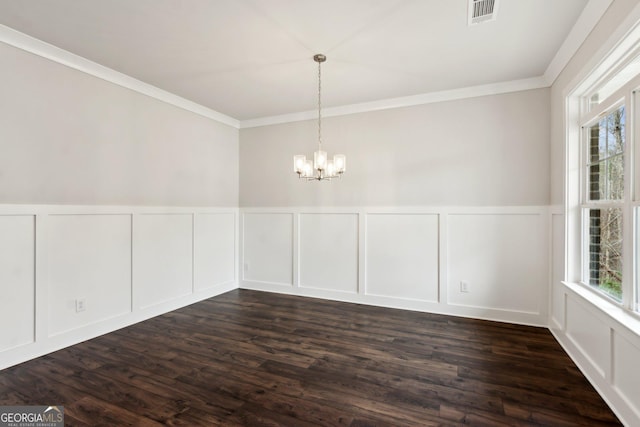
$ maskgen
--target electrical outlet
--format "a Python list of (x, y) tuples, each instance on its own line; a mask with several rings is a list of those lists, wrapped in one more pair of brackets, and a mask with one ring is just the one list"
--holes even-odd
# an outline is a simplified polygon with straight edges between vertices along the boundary
[(249, 271), (249, 265), (248, 263), (244, 263), (244, 270), (245, 272)]
[(465, 281), (461, 281), (460, 284), (460, 292), (464, 293), (468, 293), (469, 291), (469, 282)]
[(76, 299), (75, 303), (76, 305), (76, 311), (77, 313), (82, 312), (86, 310), (86, 299), (84, 298), (80, 298), (82, 299)]

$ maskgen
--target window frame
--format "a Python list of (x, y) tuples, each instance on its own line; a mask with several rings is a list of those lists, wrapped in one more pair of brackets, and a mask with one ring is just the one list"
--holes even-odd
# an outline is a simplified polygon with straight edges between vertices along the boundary
[[(579, 100), (579, 154), (579, 197), (577, 198), (579, 211), (580, 263), (579, 283), (600, 297), (637, 315), (640, 307), (638, 295), (640, 284), (638, 280), (639, 271), (638, 262), (638, 218), (640, 218), (640, 204), (635, 186), (635, 155), (640, 125), (635, 124), (640, 118), (636, 105), (640, 100), (640, 73), (632, 78), (605, 99), (594, 105), (591, 101), (594, 94), (621, 70), (624, 66), (617, 66), (588, 91), (583, 92)], [(590, 144), (590, 128), (600, 120), (622, 106), (625, 108), (625, 145), (623, 153), (624, 159), (624, 194), (622, 200), (590, 200), (589, 184)], [(620, 302), (612, 296), (590, 284), (589, 267), (589, 209), (622, 208), (622, 298)], [(639, 51), (627, 64), (640, 56)]]

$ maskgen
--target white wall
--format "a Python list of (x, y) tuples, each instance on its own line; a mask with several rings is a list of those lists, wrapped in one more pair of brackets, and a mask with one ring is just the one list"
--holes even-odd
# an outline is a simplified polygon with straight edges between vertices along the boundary
[[(0, 42), (0, 224), (0, 360), (0, 369), (238, 287), (238, 130), (218, 122)], [(76, 309), (77, 300), (86, 303), (83, 312)]]
[(0, 42), (0, 153), (0, 203), (135, 205), (174, 206), (238, 206), (238, 130), (228, 126), (10, 46)]
[[(246, 288), (317, 297), (368, 304), (543, 326), (547, 324), (547, 306), (549, 213), (547, 207), (529, 207), (453, 208), (297, 208), (243, 208), (241, 234), (244, 270), (241, 274), (240, 286)], [(468, 292), (461, 292), (461, 281), (468, 282)]]
[[(3, 296), (0, 302), (2, 325), (0, 329), (0, 369), (20, 362), (213, 296), (237, 287), (237, 208), (157, 208), (151, 207), (3, 205), (0, 209), (0, 292)], [(85, 311), (78, 311), (75, 304), (79, 300), (85, 301)]]
[[(131, 275), (132, 271), (131, 258), (131, 215), (120, 214), (114, 215), (90, 214), (92, 215), (65, 214), (63, 215), (49, 215), (47, 219), (47, 241), (46, 254), (48, 258), (48, 330), (51, 335), (62, 333), (84, 324), (97, 322), (128, 313), (131, 309)], [(87, 311), (76, 313), (75, 299), (85, 299)], [(44, 231), (38, 228), (38, 235)], [(38, 316), (45, 315), (39, 311)]]
[(367, 282), (366, 290), (368, 294), (385, 297), (411, 299), (436, 303), (439, 299), (439, 215), (419, 213), (383, 213), (367, 215), (366, 219), (365, 238), (366, 268), (365, 275)]
[[(549, 214), (546, 209), (549, 199), (549, 89), (538, 89), (323, 119), (323, 147), (330, 153), (347, 154), (347, 171), (342, 179), (331, 182), (307, 182), (296, 179), (292, 169), (292, 155), (302, 153), (310, 156), (315, 148), (316, 120), (244, 129), (240, 133), (240, 204), (243, 214), (243, 279), (240, 286), (389, 306), (540, 325), (546, 325), (547, 306)], [(460, 281), (469, 282), (469, 293), (460, 293)]]
[(0, 329), (0, 351), (32, 343), (35, 338), (35, 257), (35, 217), (31, 215), (12, 215), (10, 216), (0, 216), (0, 272), (0, 287), (3, 296), (0, 300)]
[(640, 320), (631, 317), (620, 309), (612, 307), (603, 311), (600, 297), (577, 284), (555, 284), (552, 290), (555, 300), (552, 307), (551, 322), (551, 331), (601, 395), (616, 413), (626, 426), (640, 425), (640, 376), (637, 366), (640, 355)]
[(358, 215), (353, 213), (303, 213), (298, 218), (298, 238), (299, 286), (303, 288), (329, 290), (336, 292), (355, 294), (358, 290)]
[(331, 154), (342, 153), (347, 155), (347, 172), (340, 181), (329, 183), (308, 183), (294, 178), (292, 158), (294, 154), (312, 155), (317, 146), (317, 121), (307, 121), (245, 129), (240, 130), (240, 207), (323, 206), (524, 206), (548, 205), (549, 198), (549, 89), (535, 90), (488, 96), (410, 107), (327, 118), (323, 120), (323, 147)]
[(567, 231), (562, 206), (565, 200), (566, 146), (565, 99), (569, 92), (578, 85), (634, 23), (640, 18), (640, 11), (637, 0), (615, 0), (600, 21), (556, 80), (551, 89), (551, 147), (550, 151), (551, 201), (553, 205), (551, 262), (552, 266), (550, 298), (550, 328), (558, 340), (598, 391), (626, 425), (640, 425), (640, 379), (636, 365), (640, 357), (640, 321), (610, 304), (605, 310), (600, 298), (577, 284), (564, 283), (568, 263), (575, 266), (575, 260), (566, 259), (566, 245), (578, 245), (578, 242), (566, 241), (565, 237), (573, 235), (575, 225)]

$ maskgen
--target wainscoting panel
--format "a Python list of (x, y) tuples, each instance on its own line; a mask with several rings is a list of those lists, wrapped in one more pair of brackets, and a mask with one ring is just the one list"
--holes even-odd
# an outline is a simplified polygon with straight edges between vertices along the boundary
[[(244, 288), (301, 295), (367, 304), (535, 325), (547, 325), (548, 304), (550, 215), (547, 207), (365, 207), (307, 208), (282, 207), (241, 209), (243, 227), (240, 287)], [(469, 282), (469, 292), (462, 294), (459, 289), (459, 281)]]
[(426, 301), (437, 303), (439, 296), (439, 258), (438, 254), (439, 242), (439, 225), (438, 214), (396, 214), (367, 214), (366, 233), (366, 295), (372, 295)]
[(153, 206), (0, 205), (0, 297), (0, 370), (5, 368), (237, 288), (238, 254), (238, 208), (225, 208)]
[(567, 319), (563, 327), (553, 320), (550, 329), (556, 338), (596, 389), (622, 421), (624, 425), (635, 426), (640, 424), (640, 372), (637, 367), (640, 356), (640, 319), (616, 305), (601, 298), (593, 291), (579, 284), (563, 282), (554, 285), (562, 295), (565, 302), (563, 310), (559, 317)]
[[(448, 217), (448, 296), (450, 304), (480, 308), (530, 313), (539, 313), (542, 307), (548, 304), (540, 297), (547, 292), (541, 292), (548, 282), (548, 230), (545, 225), (547, 219), (542, 215), (512, 214), (462, 214)], [(462, 287), (466, 284), (466, 292)]]
[(0, 205), (0, 308), (0, 369), (28, 360), (237, 288), (239, 219), (238, 208), (122, 206), (19, 205)]
[(610, 367), (610, 328), (595, 315), (592, 310), (589, 310), (584, 302), (574, 298), (568, 298), (566, 305), (566, 331), (567, 335), (572, 341), (575, 346), (582, 350), (583, 354), (587, 355), (591, 362), (597, 369), (601, 376), (604, 378)]
[[(131, 215), (51, 215), (48, 219), (48, 228), (49, 292), (48, 296), (49, 312), (48, 334), (51, 336), (129, 312), (131, 308)], [(84, 307), (75, 307), (83, 301)]]
[(321, 289), (340, 292), (358, 293), (358, 214), (324, 213), (315, 213), (313, 214), (301, 214), (299, 218), (300, 254), (299, 258), (300, 280), (300, 287), (307, 288)]
[(135, 267), (133, 276), (134, 280), (134, 307), (143, 309), (193, 292), (193, 216), (186, 214), (145, 214), (134, 216), (134, 238), (133, 242)]
[(640, 419), (640, 370), (638, 366), (640, 359), (640, 348), (638, 345), (639, 338), (635, 337), (635, 345), (624, 333), (613, 331), (613, 385)]
[(8, 215), (4, 216), (0, 214), (0, 296), (0, 326), (0, 352), (9, 349), (25, 345), (34, 342), (35, 325), (34, 321), (35, 315), (35, 217), (31, 215)]
[(235, 213), (220, 213), (218, 214), (201, 214), (195, 215), (194, 234), (194, 272), (195, 290), (201, 290), (235, 281), (236, 238)]
[(293, 286), (293, 221), (294, 215), (290, 213), (253, 213), (243, 215), (243, 263), (242, 267), (244, 280), (287, 286)]
[(551, 258), (551, 283), (550, 320), (556, 324), (561, 329), (564, 325), (564, 309), (565, 299), (563, 289), (561, 283), (564, 279), (564, 265), (565, 261), (564, 240), (564, 227), (565, 216), (562, 214), (552, 214), (551, 230), (552, 236), (550, 260)]

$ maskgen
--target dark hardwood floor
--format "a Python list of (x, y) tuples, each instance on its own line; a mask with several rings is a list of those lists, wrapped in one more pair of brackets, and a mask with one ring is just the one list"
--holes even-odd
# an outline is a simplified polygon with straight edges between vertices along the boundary
[(242, 290), (237, 290), (8, 369), (0, 372), (0, 405), (64, 405), (66, 425), (112, 426), (145, 425), (355, 426), (510, 425), (576, 426), (620, 425), (616, 418), (546, 329)]

